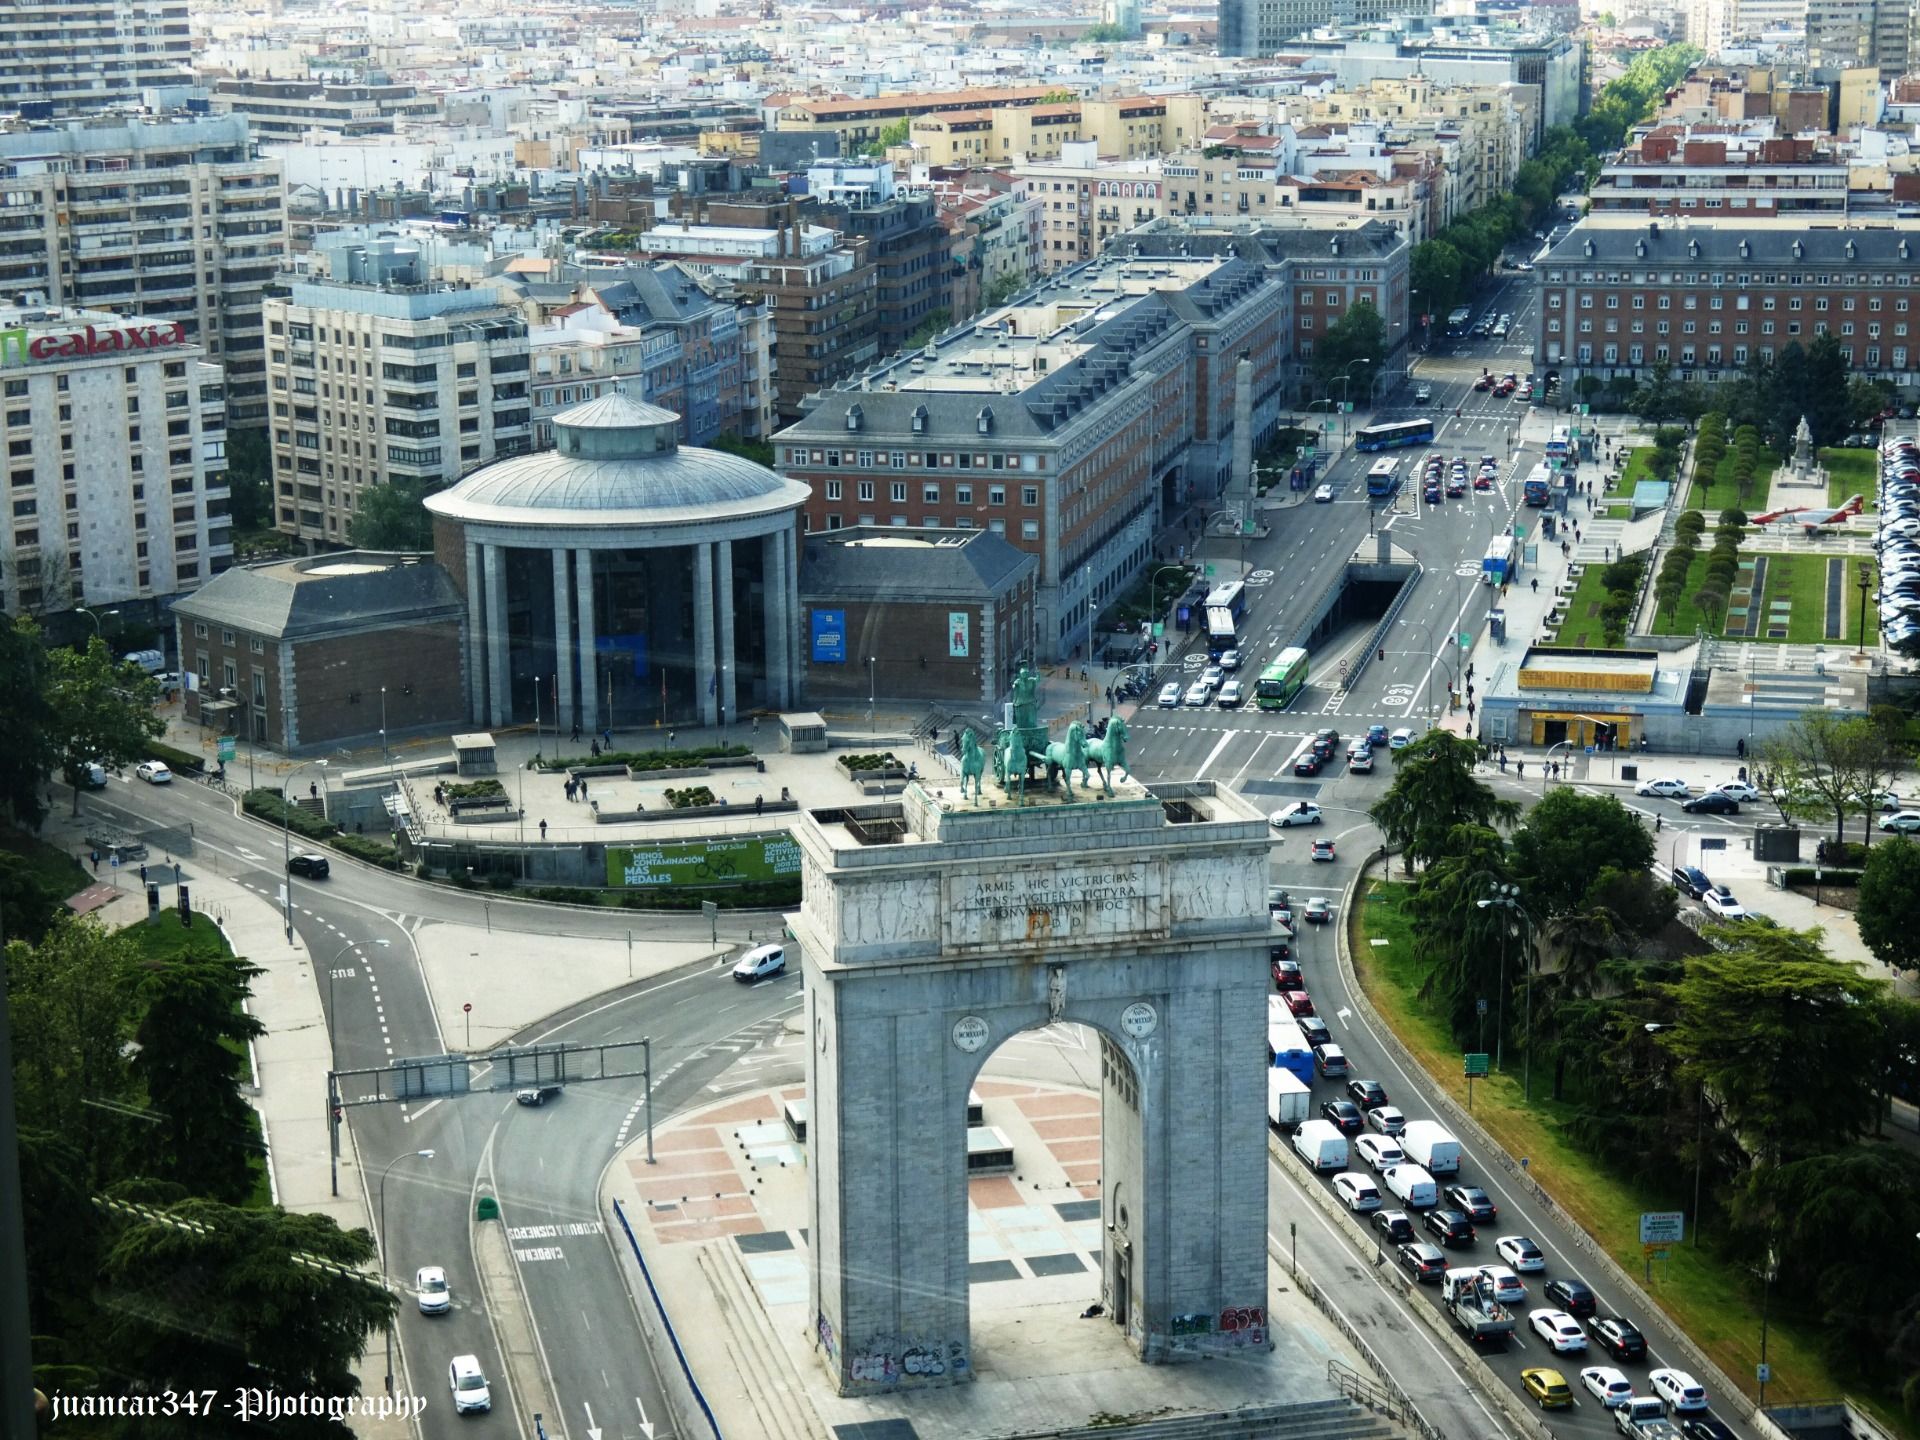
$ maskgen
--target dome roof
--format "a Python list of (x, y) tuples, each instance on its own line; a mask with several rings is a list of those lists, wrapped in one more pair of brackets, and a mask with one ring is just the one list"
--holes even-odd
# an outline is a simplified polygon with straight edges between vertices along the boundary
[(489, 464), (424, 502), (431, 513), (458, 521), (525, 526), (636, 526), (679, 524), (778, 514), (801, 506), (810, 488), (733, 453), (678, 445), (679, 415), (615, 391), (553, 416), (554, 448)]

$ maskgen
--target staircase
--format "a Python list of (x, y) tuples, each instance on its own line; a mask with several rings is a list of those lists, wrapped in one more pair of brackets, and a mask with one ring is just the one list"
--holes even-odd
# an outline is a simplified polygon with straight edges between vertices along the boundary
[(1325, 1400), (1148, 1420), (1133, 1424), (1104, 1425), (1047, 1432), (1029, 1432), (1033, 1440), (1372, 1440), (1401, 1433), (1381, 1417), (1368, 1412), (1351, 1399), (1344, 1396)]

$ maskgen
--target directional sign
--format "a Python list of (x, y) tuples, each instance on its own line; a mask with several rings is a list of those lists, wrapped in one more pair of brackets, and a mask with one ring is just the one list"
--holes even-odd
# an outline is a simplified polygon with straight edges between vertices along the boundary
[(1772, 1382), (1771, 1365), (1763, 1363), (1756, 1365), (1756, 1380), (1763, 1384)]
[(1641, 1244), (1652, 1246), (1676, 1245), (1682, 1241), (1684, 1232), (1684, 1212), (1643, 1212), (1640, 1217), (1639, 1230)]
[(223, 764), (233, 760), (235, 756), (236, 746), (233, 736), (221, 736), (217, 742), (217, 759)]
[(1464, 1073), (1466, 1077), (1479, 1078), (1487, 1076), (1489, 1072), (1489, 1056), (1484, 1053), (1466, 1053), (1464, 1057)]

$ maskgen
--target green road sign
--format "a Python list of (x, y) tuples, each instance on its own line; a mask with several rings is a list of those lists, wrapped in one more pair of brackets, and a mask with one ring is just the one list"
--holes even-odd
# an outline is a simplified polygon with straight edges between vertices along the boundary
[(1466, 1053), (1464, 1057), (1464, 1075), (1468, 1078), (1485, 1078), (1489, 1072), (1489, 1056), (1484, 1053)]
[(1157, 639), (1164, 637), (1164, 621), (1155, 620), (1152, 624), (1152, 638)]
[(1214, 566), (1210, 563), (1203, 566), (1203, 574), (1208, 578), (1212, 578), (1215, 572)]
[(1463, 649), (1471, 648), (1473, 642), (1470, 632), (1459, 632), (1458, 639), (1459, 646)]
[(1578, 407), (1580, 415), (1585, 416), (1590, 415), (1590, 406), (1587, 404), (1582, 404)]
[(1317, 452), (1316, 445), (1309, 443), (1301, 446), (1299, 452), (1300, 458), (1305, 459), (1310, 459), (1314, 458)]
[(1354, 412), (1354, 403), (1350, 401), (1342, 402), (1341, 413), (1345, 414)]
[(236, 742), (233, 736), (221, 736), (217, 742), (217, 759), (223, 764), (235, 759)]

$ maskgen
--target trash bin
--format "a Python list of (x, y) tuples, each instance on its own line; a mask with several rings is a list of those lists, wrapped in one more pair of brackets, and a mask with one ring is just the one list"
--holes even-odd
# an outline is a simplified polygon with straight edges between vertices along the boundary
[(1638, 764), (1627, 763), (1619, 767), (1621, 781), (1638, 782)]

